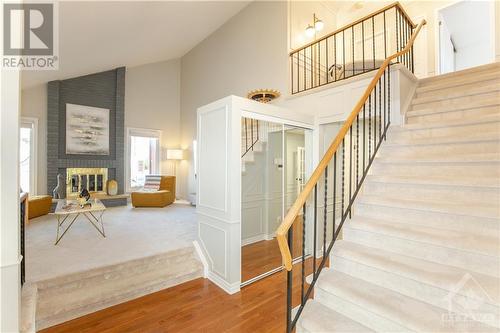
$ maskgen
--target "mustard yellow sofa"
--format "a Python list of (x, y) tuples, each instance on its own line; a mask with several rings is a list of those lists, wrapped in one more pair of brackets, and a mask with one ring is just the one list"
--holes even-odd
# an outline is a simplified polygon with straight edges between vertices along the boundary
[(41, 195), (37, 196), (29, 196), (28, 201), (28, 219), (30, 219), (44, 215), (48, 214), (50, 211), (51, 206), (52, 202), (52, 197), (48, 195)]
[(176, 176), (161, 176), (161, 182), (160, 180), (159, 190), (155, 191), (147, 191), (145, 190), (135, 191), (131, 193), (131, 200), (133, 207), (164, 207), (171, 204), (175, 201), (176, 194), (175, 190), (176, 186)]

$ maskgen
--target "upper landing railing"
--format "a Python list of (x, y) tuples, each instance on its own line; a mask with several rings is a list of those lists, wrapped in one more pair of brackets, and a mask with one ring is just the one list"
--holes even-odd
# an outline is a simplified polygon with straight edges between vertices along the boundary
[[(366, 16), (295, 50), (290, 53), (290, 66), (291, 71), (290, 80), (291, 93), (296, 94), (371, 71), (378, 69), (387, 57), (402, 50), (405, 45), (407, 45), (413, 30), (416, 26), (409, 17), (401, 5), (396, 2)], [(392, 62), (402, 62), (412, 73), (414, 68), (413, 57), (413, 47), (409, 52), (397, 58)]]

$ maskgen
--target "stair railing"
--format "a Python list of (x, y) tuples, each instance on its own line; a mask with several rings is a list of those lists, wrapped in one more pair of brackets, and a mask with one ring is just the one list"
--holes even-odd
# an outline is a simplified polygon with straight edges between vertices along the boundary
[[(397, 2), (387, 6), (295, 50), (289, 53), (291, 70), (291, 93), (295, 94), (378, 69), (384, 60), (390, 54), (401, 51), (408, 42), (412, 31), (416, 26), (409, 17), (401, 5)], [(404, 64), (410, 71), (414, 71), (413, 54), (413, 49), (397, 58), (396, 61)], [(382, 32), (375, 32), (375, 26), (383, 26)]]
[[(391, 77), (390, 71), (392, 62), (406, 57), (411, 53), (415, 39), (426, 21), (422, 20), (414, 31), (403, 49), (386, 58), (376, 73), (360, 99), (355, 106), (304, 187), (277, 230), (276, 234), (284, 266), (287, 271), (287, 332), (291, 332), (295, 326), (321, 272), (328, 260), (329, 255), (346, 219), (351, 216), (352, 206), (370, 167), (390, 125)], [(300, 290), (293, 290), (293, 268), (291, 251), (293, 238), (293, 223), (302, 223), (302, 254), (299, 258), (301, 275), (294, 274), (296, 279), (300, 278)], [(306, 227), (311, 223), (313, 231), (311, 253), (306, 253)], [(307, 221), (306, 208), (307, 202), (313, 207), (312, 222)], [(318, 230), (318, 213), (322, 214), (323, 230)], [(306, 285), (306, 272), (312, 272), (308, 287)], [(296, 310), (292, 318), (292, 309), (293, 305), (299, 305)], [(318, 203), (318, 192), (323, 195), (322, 201)], [(300, 299), (300, 303), (294, 304), (295, 299)]]
[(249, 151), (253, 151), (255, 145), (259, 140), (259, 120), (254, 119), (250, 118), (242, 118), (242, 153), (241, 157), (243, 158)]

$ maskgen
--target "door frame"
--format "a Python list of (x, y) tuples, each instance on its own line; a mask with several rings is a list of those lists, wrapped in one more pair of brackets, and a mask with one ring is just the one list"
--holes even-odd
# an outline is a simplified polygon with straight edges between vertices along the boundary
[(37, 175), (38, 167), (38, 118), (34, 117), (21, 117), (19, 125), (20, 129), (23, 125), (28, 123), (31, 124), (32, 132), (31, 145), (30, 150), (30, 191), (29, 191), (31, 195), (38, 195), (38, 188), (37, 184), (38, 179)]
[[(457, 4), (462, 2), (466, 2), (466, 0), (457, 0), (440, 7), (439, 7), (434, 10), (434, 46), (435, 50), (434, 54), (435, 58), (435, 75), (441, 75), (440, 66), (440, 40), (439, 17), (440, 11), (446, 8), (451, 7)], [(490, 21), (494, 23), (490, 27), (491, 38), (490, 39), (490, 47), (491, 57), (490, 62), (496, 62), (496, 31), (495, 27), (496, 11), (495, 12), (496, 1), (488, 0), (490, 7), (489, 14), (490, 12)]]

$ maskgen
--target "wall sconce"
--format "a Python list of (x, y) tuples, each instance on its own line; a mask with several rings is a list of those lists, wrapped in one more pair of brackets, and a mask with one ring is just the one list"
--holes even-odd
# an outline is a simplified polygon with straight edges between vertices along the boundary
[(305, 30), (305, 33), (308, 38), (310, 38), (314, 37), (315, 40), (316, 38), (316, 33), (324, 29), (324, 22), (317, 17), (314, 12), (313, 17), (313, 23), (308, 25)]

